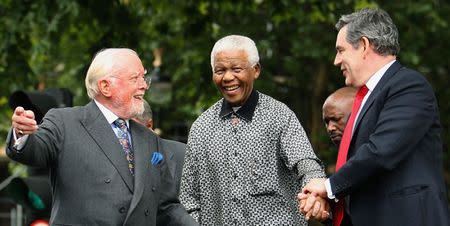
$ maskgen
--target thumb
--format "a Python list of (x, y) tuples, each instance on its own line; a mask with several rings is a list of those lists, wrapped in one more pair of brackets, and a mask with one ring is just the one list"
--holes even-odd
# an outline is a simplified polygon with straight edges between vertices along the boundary
[(306, 194), (310, 193), (310, 191), (306, 185), (302, 190), (303, 195), (304, 194)]
[(25, 112), (25, 109), (23, 107), (19, 106), (17, 108), (16, 106), (14, 113), (15, 115), (20, 116)]

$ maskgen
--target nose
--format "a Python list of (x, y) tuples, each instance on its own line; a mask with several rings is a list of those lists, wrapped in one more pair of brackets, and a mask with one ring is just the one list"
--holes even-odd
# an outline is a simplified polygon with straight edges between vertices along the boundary
[(142, 89), (148, 90), (150, 86), (149, 83), (148, 84), (145, 78), (137, 80), (139, 81), (138, 84), (139, 87), (137, 88)]
[(232, 81), (234, 78), (234, 76), (231, 70), (227, 70), (224, 75), (223, 77), (223, 81), (228, 82), (228, 81)]
[(329, 134), (334, 131), (336, 130), (335, 122), (334, 124), (331, 120), (327, 125), (327, 131)]
[(339, 66), (341, 63), (341, 58), (338, 53), (337, 53), (334, 60), (334, 64), (335, 66)]

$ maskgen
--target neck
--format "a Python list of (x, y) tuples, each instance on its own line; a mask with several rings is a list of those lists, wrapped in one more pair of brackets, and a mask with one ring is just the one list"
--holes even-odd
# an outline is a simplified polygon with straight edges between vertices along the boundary
[(374, 54), (370, 57), (366, 57), (367, 72), (365, 73), (367, 76), (364, 82), (364, 84), (369, 80), (371, 76), (372, 76), (379, 70), (387, 64), (394, 60), (396, 60), (396, 56), (395, 55), (381, 56), (383, 55)]
[(95, 100), (113, 113), (118, 117), (122, 119), (127, 120), (131, 118), (133, 117), (131, 117), (121, 113), (113, 104), (110, 100), (106, 99), (107, 97), (102, 96), (98, 96), (94, 98), (96, 99)]

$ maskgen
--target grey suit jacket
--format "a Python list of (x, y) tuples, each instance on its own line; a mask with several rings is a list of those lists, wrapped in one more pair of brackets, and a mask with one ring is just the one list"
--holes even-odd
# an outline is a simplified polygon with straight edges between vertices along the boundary
[[(88, 105), (81, 107), (53, 109), (47, 113), (37, 132), (29, 137), (24, 147), (19, 152), (11, 146), (11, 130), (7, 140), (7, 155), (14, 160), (29, 165), (49, 168), (53, 199), (51, 217), (50, 221), (52, 225), (156, 225), (159, 210), (160, 215), (181, 217), (176, 214), (188, 215), (176, 199), (170, 203), (170, 208), (164, 206), (167, 202), (159, 199), (170, 198), (170, 195), (162, 195), (169, 185), (161, 179), (162, 175), (167, 173), (168, 167), (165, 160), (156, 165), (151, 164), (151, 158), (154, 152), (159, 151), (165, 153), (158, 145), (160, 139), (138, 123), (130, 120), (130, 130), (135, 157), (135, 177), (131, 175), (127, 167), (128, 163), (116, 136), (105, 118), (94, 102), (90, 102)], [(164, 217), (164, 221), (168, 224), (173, 220), (169, 217)], [(173, 210), (178, 210), (173, 215), (165, 212)], [(177, 226), (184, 222), (176, 222)]]

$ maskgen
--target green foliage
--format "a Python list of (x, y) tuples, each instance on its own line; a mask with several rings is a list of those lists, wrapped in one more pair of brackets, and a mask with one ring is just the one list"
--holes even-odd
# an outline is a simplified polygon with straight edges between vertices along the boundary
[[(40, 0), (33, 1), (27, 0), (20, 1), (0, 0), (0, 79), (0, 134), (5, 135), (10, 125), (11, 110), (7, 106), (7, 99), (12, 92), (19, 89), (32, 90), (43, 84), (47, 87), (68, 87), (75, 95), (75, 104), (83, 105), (88, 101), (83, 82), (88, 65), (95, 52), (105, 47), (129, 47), (137, 50), (146, 66), (151, 70), (153, 58), (152, 49), (163, 48), (163, 70), (172, 77), (173, 91), (171, 105), (155, 106), (164, 120), (160, 125), (168, 132), (176, 121), (191, 122), (221, 96), (211, 82), (210, 51), (215, 41), (222, 36), (235, 33), (249, 36), (256, 41), (261, 55), (262, 74), (256, 84), (257, 89), (282, 101), (295, 111), (305, 127), (318, 154), (329, 164), (333, 163), (335, 156), (334, 148), (327, 139), (321, 117), (321, 105), (327, 95), (344, 84), (340, 73), (332, 64), (335, 52), (334, 47), (336, 32), (333, 26), (339, 16), (366, 7), (381, 7), (388, 11), (399, 28), (402, 49), (399, 58), (402, 63), (423, 72), (434, 87), (439, 101), (443, 128), (444, 148), (448, 151), (450, 140), (450, 92), (448, 88), (449, 60), (449, 41), (450, 37), (449, 20), (450, 4), (446, 1), (417, 0), (413, 1), (385, 1), (355, 0), (333, 1), (311, 0), (255, 0), (251, 1), (175, 0), (168, 1), (146, 0), (137, 1), (127, 0), (106, 1)], [(446, 151), (446, 166), (448, 171), (450, 157)]]

